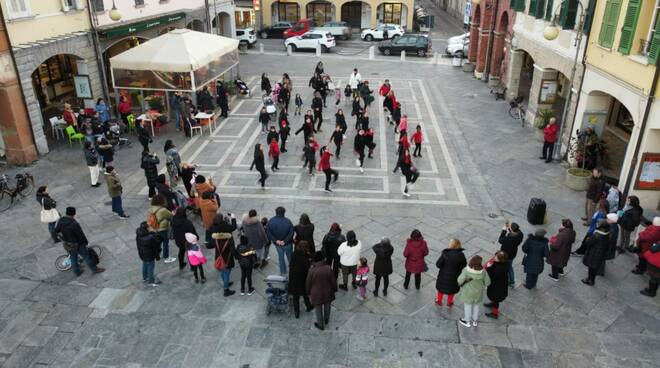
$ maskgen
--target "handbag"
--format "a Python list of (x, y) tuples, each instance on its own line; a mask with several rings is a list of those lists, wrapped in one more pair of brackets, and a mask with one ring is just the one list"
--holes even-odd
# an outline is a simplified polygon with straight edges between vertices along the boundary
[(215, 258), (214, 266), (217, 270), (221, 271), (225, 270), (226, 266), (226, 263), (222, 254), (224, 251), (226, 246), (227, 246), (229, 239), (227, 239), (224, 244), (222, 250), (219, 250), (218, 247), (217, 240), (216, 243), (216, 248), (219, 252), (219, 257)]
[(53, 208), (46, 210), (44, 206), (44, 201), (42, 198), (42, 209), (40, 215), (40, 221), (43, 223), (50, 223), (58, 221), (60, 219), (60, 215), (57, 209)]

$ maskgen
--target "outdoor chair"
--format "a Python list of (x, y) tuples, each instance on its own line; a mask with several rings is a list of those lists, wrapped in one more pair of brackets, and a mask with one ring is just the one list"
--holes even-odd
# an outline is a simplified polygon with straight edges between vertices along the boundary
[(59, 139), (60, 135), (63, 139), (64, 137), (64, 128), (66, 124), (63, 120), (56, 116), (49, 118), (49, 121), (51, 125), (51, 129), (53, 138)]
[(70, 146), (72, 145), (72, 141), (76, 141), (77, 140), (81, 145), (82, 147), (82, 143), (85, 138), (84, 134), (78, 133), (76, 132), (73, 126), (67, 126), (66, 131), (66, 133), (68, 137)]

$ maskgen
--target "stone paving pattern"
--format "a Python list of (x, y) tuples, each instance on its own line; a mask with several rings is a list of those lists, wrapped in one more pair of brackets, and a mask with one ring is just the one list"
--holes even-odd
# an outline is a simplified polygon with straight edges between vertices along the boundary
[[(135, 249), (134, 228), (146, 218), (147, 196), (140, 194), (145, 180), (139, 165), (139, 143), (117, 153), (115, 161), (125, 188), (124, 204), (131, 220), (122, 222), (111, 214), (105, 185), (91, 189), (81, 150), (62, 143), (30, 170), (41, 184), (47, 183), (60, 209), (73, 204), (90, 241), (103, 247), (102, 263), (109, 271), (96, 277), (87, 272), (77, 279), (71, 272), (58, 273), (52, 265), (56, 256), (63, 253), (61, 246), (53, 245), (39, 220), (39, 206), (31, 197), (0, 216), (0, 248), (0, 367), (488, 367), (656, 367), (660, 358), (660, 316), (657, 300), (639, 295), (647, 279), (630, 273), (636, 258), (626, 253), (607, 265), (607, 275), (590, 288), (580, 283), (586, 272), (579, 259), (571, 259), (565, 278), (556, 283), (541, 275), (537, 290), (529, 291), (520, 286), (523, 275), (519, 257), (516, 261), (516, 286), (502, 305), (499, 321), (482, 318), (478, 328), (467, 329), (455, 323), (463, 309), (434, 306), (436, 268), (423, 275), (421, 291), (402, 289), (404, 241), (414, 227), (420, 229), (431, 246), (427, 262), (433, 264), (451, 237), (462, 240), (468, 256), (476, 253), (489, 257), (498, 247), (494, 242), (505, 219), (519, 222), (526, 234), (536, 229), (524, 220), (529, 198), (539, 196), (549, 201), (549, 223), (543, 227), (554, 233), (562, 216), (576, 220), (581, 214), (583, 193), (574, 192), (562, 186), (563, 167), (538, 160), (540, 146), (531, 127), (522, 128), (507, 116), (507, 103), (495, 102), (485, 85), (455, 68), (410, 61), (403, 64), (393, 60), (359, 64), (363, 76), (374, 84), (388, 76), (422, 79), (466, 196), (468, 206), (420, 204), (301, 200), (260, 197), (223, 197), (223, 211), (241, 214), (254, 207), (260, 214), (271, 217), (277, 205), (284, 205), (293, 222), (305, 211), (317, 226), (316, 237), (318, 243), (333, 221), (341, 222), (345, 230), (354, 229), (364, 245), (363, 252), (370, 262), (374, 259), (370, 246), (386, 235), (395, 246), (394, 271), (388, 296), (358, 301), (354, 291), (336, 293), (329, 329), (322, 332), (313, 328), (313, 313), (303, 312), (299, 321), (285, 315), (265, 316), (264, 275), (277, 272), (276, 261), (254, 276), (257, 294), (224, 298), (215, 271), (208, 265), (209, 283), (196, 285), (189, 271), (179, 272), (176, 264), (157, 263), (156, 272), (164, 283), (157, 288), (146, 288), (140, 278), (141, 265)], [(243, 75), (259, 75), (263, 70), (275, 77), (286, 71), (293, 75), (310, 75), (316, 60), (312, 55), (290, 57), (249, 55), (241, 61)], [(345, 57), (326, 56), (326, 71), (345, 80), (353, 66)], [(164, 140), (170, 136), (183, 148), (186, 140), (169, 129), (155, 137), (153, 147), (160, 156)], [(232, 280), (239, 281), (239, 271), (232, 272)], [(585, 231), (580, 225), (578, 239)]]

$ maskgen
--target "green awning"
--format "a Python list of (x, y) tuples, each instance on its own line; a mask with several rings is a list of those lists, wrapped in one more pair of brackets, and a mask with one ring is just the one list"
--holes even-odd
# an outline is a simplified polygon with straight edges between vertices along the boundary
[(166, 24), (173, 23), (185, 18), (185, 13), (178, 13), (141, 22), (124, 25), (106, 30), (102, 30), (99, 32), (102, 37), (107, 38), (111, 38), (124, 36), (133, 34)]

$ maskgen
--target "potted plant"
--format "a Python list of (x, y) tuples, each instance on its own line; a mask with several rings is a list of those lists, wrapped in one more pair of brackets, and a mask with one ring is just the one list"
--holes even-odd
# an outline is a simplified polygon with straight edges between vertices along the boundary
[(146, 99), (150, 110), (155, 110), (162, 113), (164, 110), (163, 97), (155, 95), (153, 95)]
[(549, 123), (550, 119), (554, 116), (554, 112), (549, 109), (543, 109), (538, 112), (533, 124), (534, 127), (537, 128), (536, 133), (537, 140), (544, 142), (544, 134), (543, 130)]
[(585, 168), (586, 145), (581, 143), (580, 140), (581, 135), (579, 134), (575, 137), (571, 137), (569, 141), (568, 148), (566, 154), (568, 159), (569, 167), (566, 172), (566, 185), (570, 188), (577, 191), (583, 191), (588, 189), (589, 183), (591, 176), (591, 171)]

